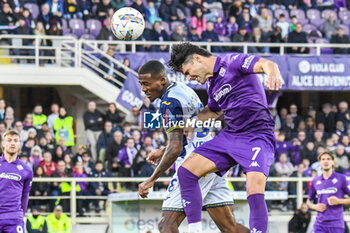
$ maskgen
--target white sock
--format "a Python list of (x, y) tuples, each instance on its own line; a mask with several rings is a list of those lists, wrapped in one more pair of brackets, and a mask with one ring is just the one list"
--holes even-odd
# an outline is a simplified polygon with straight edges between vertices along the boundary
[(188, 224), (189, 233), (202, 233), (202, 227), (201, 222), (198, 222), (194, 223)]

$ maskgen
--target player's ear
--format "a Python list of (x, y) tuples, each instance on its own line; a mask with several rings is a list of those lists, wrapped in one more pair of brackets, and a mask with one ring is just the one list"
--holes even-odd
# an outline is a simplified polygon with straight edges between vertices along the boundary
[(202, 62), (202, 57), (200, 55), (196, 54), (193, 55), (193, 60), (194, 60), (200, 63)]

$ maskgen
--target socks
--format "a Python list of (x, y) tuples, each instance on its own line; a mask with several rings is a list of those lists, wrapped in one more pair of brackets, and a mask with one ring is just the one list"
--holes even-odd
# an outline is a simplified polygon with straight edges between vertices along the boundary
[(250, 207), (250, 215), (249, 224), (251, 232), (257, 232), (266, 233), (267, 229), (268, 219), (268, 212), (266, 204), (264, 197), (264, 194), (251, 194), (253, 195), (249, 195), (247, 199)]
[(188, 220), (188, 222), (190, 225), (194, 223), (201, 223), (202, 200), (202, 196), (199, 184), (198, 182), (199, 178), (185, 168), (181, 166), (180, 167), (177, 172), (177, 173), (179, 180), (184, 209)]

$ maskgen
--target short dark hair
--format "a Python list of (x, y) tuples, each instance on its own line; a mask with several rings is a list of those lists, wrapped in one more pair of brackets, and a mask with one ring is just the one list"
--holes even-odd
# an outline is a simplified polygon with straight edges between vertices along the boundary
[(152, 78), (153, 77), (156, 75), (160, 74), (164, 77), (166, 77), (166, 69), (164, 65), (160, 62), (156, 60), (152, 60), (150, 61), (149, 61), (143, 65), (142, 66), (139, 70), (139, 74), (151, 74)]
[(171, 58), (168, 64), (169, 67), (175, 72), (181, 72), (181, 68), (183, 64), (187, 63), (190, 59), (192, 59), (194, 54), (197, 54), (205, 57), (209, 57), (213, 55), (208, 51), (200, 47), (195, 45), (188, 42), (183, 42), (185, 43), (176, 44), (171, 47)]

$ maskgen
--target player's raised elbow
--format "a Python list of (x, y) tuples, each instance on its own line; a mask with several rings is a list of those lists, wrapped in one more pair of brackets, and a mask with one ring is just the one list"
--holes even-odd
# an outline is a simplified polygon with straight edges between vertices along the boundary
[(264, 58), (260, 58), (258, 62), (254, 65), (254, 72), (257, 73), (266, 73), (270, 70), (272, 70), (279, 67), (278, 66), (277, 63), (274, 62), (270, 60)]

